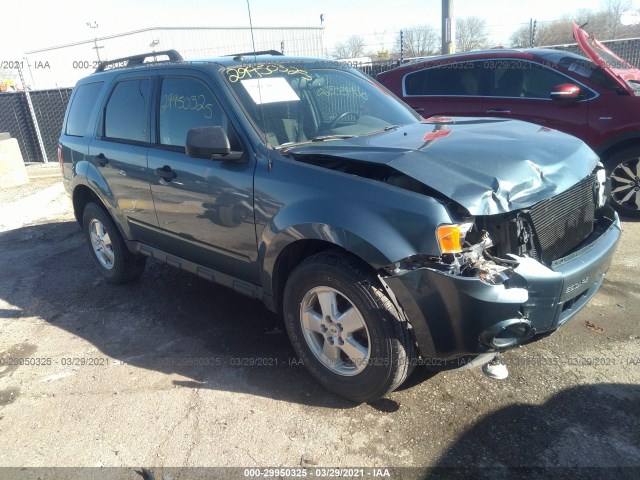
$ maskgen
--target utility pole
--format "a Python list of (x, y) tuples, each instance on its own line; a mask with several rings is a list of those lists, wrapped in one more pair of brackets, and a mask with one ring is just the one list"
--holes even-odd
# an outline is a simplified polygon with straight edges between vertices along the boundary
[(530, 20), (530, 43), (529, 47), (532, 48), (535, 46), (536, 40), (536, 38), (537, 20), (531, 19)]
[(442, 54), (450, 54), (455, 53), (455, 29), (454, 6), (454, 0), (442, 0)]
[[(94, 47), (93, 47), (96, 51), (98, 62), (101, 62), (99, 51), (100, 48), (104, 48), (102, 46), (98, 46), (97, 41), (97, 37), (94, 37)], [(86, 24), (89, 28), (93, 29), (97, 29), (98, 25), (96, 21), (92, 21), (94, 22), (86, 22)]]
[(400, 64), (404, 63), (403, 62), (404, 50), (404, 39), (403, 32), (401, 29), (400, 34)]

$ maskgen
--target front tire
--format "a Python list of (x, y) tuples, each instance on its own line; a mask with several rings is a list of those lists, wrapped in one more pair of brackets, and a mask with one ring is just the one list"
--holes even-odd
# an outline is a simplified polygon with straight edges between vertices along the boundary
[(92, 254), (94, 262), (106, 281), (113, 284), (127, 283), (138, 279), (144, 271), (146, 260), (144, 256), (131, 253), (127, 248), (125, 242), (115, 224), (111, 218), (102, 207), (94, 203), (87, 203), (83, 213), (83, 230)]
[(619, 151), (610, 157), (605, 163), (607, 172), (611, 181), (611, 205), (622, 215), (634, 218), (640, 218), (640, 147), (634, 147)]
[(358, 402), (375, 401), (400, 386), (411, 372), (415, 363), (415, 348), (407, 323), (383, 290), (376, 276), (359, 260), (336, 251), (328, 251), (311, 256), (294, 269), (286, 284), (283, 306), (286, 328), (295, 351), (316, 380), (326, 388), (340, 396)]

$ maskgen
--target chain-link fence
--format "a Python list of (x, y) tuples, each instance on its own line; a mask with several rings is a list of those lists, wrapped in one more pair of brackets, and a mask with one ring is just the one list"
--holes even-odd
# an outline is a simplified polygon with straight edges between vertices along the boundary
[[(628, 39), (604, 41), (600, 42), (621, 58), (625, 60), (637, 68), (640, 68), (640, 39), (637, 38), (633, 39)], [(562, 50), (584, 55), (578, 44), (568, 44), (564, 45), (558, 45), (543, 47), (540, 48), (550, 48)]]
[(26, 102), (24, 98), (24, 93), (4, 93), (0, 94), (0, 132), (9, 132), (12, 138), (17, 139), (24, 162), (35, 162), (42, 161), (42, 157), (39, 150), (35, 128)]
[[(37, 90), (28, 92), (29, 99), (26, 92), (8, 92), (0, 93), (0, 132), (9, 132), (13, 138), (17, 139), (25, 162), (43, 162), (46, 157), (50, 161), (57, 161), (57, 145), (65, 112), (71, 94), (72, 88)], [(640, 68), (640, 39), (622, 39), (602, 42), (615, 53), (636, 67)], [(365, 64), (357, 66), (362, 72), (375, 78), (378, 73), (392, 69), (400, 65), (398, 60), (385, 60)], [(582, 54), (577, 44), (549, 46), (544, 48), (553, 48)]]
[(30, 92), (31, 100), (47, 157), (49, 161), (57, 161), (57, 146), (60, 135), (66, 109), (72, 91), (71, 87), (66, 89), (42, 90)]
[(7, 132), (18, 141), (24, 162), (44, 162), (45, 158), (51, 161), (57, 161), (57, 147), (64, 116), (72, 89), (63, 89), (45, 90), (25, 92), (0, 93), (0, 132)]
[(359, 70), (368, 75), (376, 79), (377, 74), (400, 66), (400, 60), (389, 60), (385, 60), (375, 61), (365, 65), (358, 67)]

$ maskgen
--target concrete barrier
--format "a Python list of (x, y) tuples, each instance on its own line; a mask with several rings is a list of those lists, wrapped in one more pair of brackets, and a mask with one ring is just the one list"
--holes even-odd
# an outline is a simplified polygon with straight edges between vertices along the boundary
[(7, 139), (0, 139), (0, 188), (12, 187), (22, 185), (28, 183), (29, 179), (17, 140), (12, 137)]

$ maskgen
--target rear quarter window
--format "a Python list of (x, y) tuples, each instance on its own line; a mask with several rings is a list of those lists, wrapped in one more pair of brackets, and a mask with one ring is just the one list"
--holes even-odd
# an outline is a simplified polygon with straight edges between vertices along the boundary
[(65, 131), (66, 135), (83, 137), (87, 129), (91, 114), (104, 83), (105, 82), (94, 82), (78, 86), (72, 101), (69, 112)]

